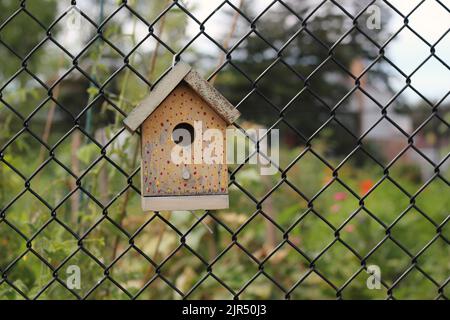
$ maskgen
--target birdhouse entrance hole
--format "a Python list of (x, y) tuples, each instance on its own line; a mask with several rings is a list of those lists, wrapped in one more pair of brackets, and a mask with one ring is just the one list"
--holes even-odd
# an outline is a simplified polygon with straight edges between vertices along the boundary
[(181, 123), (180, 123), (174, 127), (172, 134), (172, 139), (175, 143), (180, 145), (183, 146), (188, 146), (192, 144), (194, 140), (194, 132), (195, 132), (194, 128), (191, 124), (185, 122)]

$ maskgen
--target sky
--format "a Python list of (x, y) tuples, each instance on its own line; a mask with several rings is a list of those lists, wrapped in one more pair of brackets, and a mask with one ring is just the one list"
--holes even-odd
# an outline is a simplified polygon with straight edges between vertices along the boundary
[[(450, 29), (450, 12), (446, 10), (435, 0), (426, 0), (410, 17), (410, 26), (427, 41), (433, 45)], [(408, 30), (404, 30), (399, 35), (395, 42), (388, 46), (386, 52), (387, 56), (392, 58), (403, 70), (411, 72), (425, 60), (430, 54), (430, 48), (414, 34)], [(436, 101), (444, 97), (450, 90), (450, 70), (436, 59), (432, 57), (411, 79), (411, 84), (420, 91), (423, 92), (426, 97)], [(450, 66), (450, 32), (436, 45), (435, 54)], [(405, 13), (411, 11), (419, 1), (417, 0), (391, 0), (391, 3), (400, 9)], [(389, 26), (391, 30), (398, 30), (403, 22), (398, 15), (392, 19)], [(412, 101), (416, 101), (420, 99), (414, 92), (408, 98)], [(440, 1), (447, 6), (450, 11), (450, 0)], [(449, 104), (450, 98), (444, 100)]]

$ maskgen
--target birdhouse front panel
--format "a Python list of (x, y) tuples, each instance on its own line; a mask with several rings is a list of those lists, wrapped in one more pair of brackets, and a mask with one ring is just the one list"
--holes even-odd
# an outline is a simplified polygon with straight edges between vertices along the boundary
[[(226, 162), (226, 123), (186, 82), (181, 82), (163, 101), (159, 106), (142, 124), (142, 165), (141, 169), (142, 185), (142, 193), (144, 197), (219, 195), (226, 195), (228, 191), (228, 174)], [(210, 150), (211, 139), (204, 139), (203, 134), (209, 129), (219, 129), (221, 133), (220, 141), (215, 141), (218, 148), (213, 149), (213, 156), (222, 159), (217, 163), (205, 163), (205, 159), (199, 159), (198, 155), (204, 156), (204, 150)], [(187, 163), (175, 163), (172, 158), (172, 153), (179, 150)], [(189, 137), (176, 135), (180, 132), (189, 132)]]

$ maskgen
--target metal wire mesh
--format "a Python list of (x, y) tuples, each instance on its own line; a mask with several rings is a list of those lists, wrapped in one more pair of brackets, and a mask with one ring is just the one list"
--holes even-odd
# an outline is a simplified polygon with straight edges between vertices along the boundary
[[(417, 137), (423, 128), (435, 120), (448, 129), (449, 123), (439, 110), (450, 92), (437, 102), (431, 102), (415, 87), (411, 77), (431, 59), (437, 59), (444, 69), (450, 70), (445, 58), (439, 56), (437, 46), (448, 37), (449, 29), (434, 43), (427, 42), (409, 23), (408, 18), (427, 1), (421, 1), (406, 14), (387, 1), (369, 1), (357, 12), (353, 13), (340, 1), (316, 1), (306, 15), (300, 15), (292, 2), (277, 0), (269, 3), (253, 18), (232, 1), (224, 1), (201, 21), (180, 1), (170, 2), (150, 21), (128, 1), (121, 1), (99, 22), (82, 9), (77, 9), (83, 22), (96, 31), (76, 56), (53, 35), (69, 11), (64, 11), (48, 26), (29, 7), (29, 1), (21, 1), (0, 25), (0, 45), (19, 65), (1, 85), (0, 100), (4, 111), (11, 112), (19, 126), (11, 130), (0, 150), (1, 170), (11, 172), (10, 182), (21, 186), (20, 192), (3, 197), (0, 206), (0, 245), (4, 254), (0, 268), (0, 289), (15, 298), (36, 299), (54, 297), (83, 299), (98, 298), (246, 298), (255, 296), (255, 291), (269, 289), (271, 299), (345, 297), (355, 283), (367, 278), (367, 269), (374, 257), (390, 245), (401, 258), (396, 265), (389, 266), (389, 255), (378, 262), (382, 270), (392, 269), (392, 278), (381, 277), (382, 290), (376, 297), (392, 299), (412, 293), (400, 291), (412, 274), (425, 283), (435, 299), (448, 299), (449, 267), (440, 264), (438, 274), (426, 263), (441, 253), (448, 255), (449, 239), (445, 232), (449, 217), (447, 206), (443, 220), (429, 213), (416, 201), (437, 180), (445, 197), (450, 182), (441, 170), (449, 156), (448, 152), (441, 160), (430, 159), (417, 144)], [(230, 222), (227, 217), (236, 213), (201, 212), (196, 215), (157, 212), (141, 213), (136, 205), (130, 212), (129, 203), (138, 203), (140, 195), (139, 164), (133, 161), (127, 166), (112, 153), (116, 144), (127, 133), (120, 123), (130, 110), (111, 91), (109, 86), (126, 72), (151, 89), (170, 69), (169, 65), (152, 80), (133, 64), (132, 56), (149, 38), (176, 62), (189, 57), (189, 50), (198, 38), (205, 38), (224, 54), (224, 59), (208, 79), (213, 79), (228, 67), (248, 80), (248, 91), (235, 106), (245, 115), (249, 97), (256, 95), (267, 103), (274, 112), (269, 129), (287, 127), (305, 146), (286, 165), (277, 167), (277, 181), (266, 190), (252, 191), (239, 175), (246, 168), (247, 163), (230, 168), (230, 188), (254, 208), (243, 220)], [(386, 56), (386, 48), (404, 29), (412, 32), (429, 50), (429, 55), (411, 72), (405, 72)], [(408, 133), (390, 116), (389, 107), (406, 89), (415, 92), (428, 107), (428, 117), (412, 132)], [(378, 107), (379, 119), (365, 132), (360, 134), (350, 129), (338, 114), (346, 99), (357, 93), (367, 98)], [(377, 54), (360, 75), (338, 60), (336, 52), (348, 34), (357, 32), (375, 46)], [(388, 163), (381, 162), (366, 145), (364, 138), (382, 122), (386, 121), (400, 131), (407, 142)], [(282, 64), (303, 86), (294, 100), (281, 104), (273, 103), (260, 88), (261, 78), (270, 77), (270, 71)], [(379, 63), (387, 64), (398, 72), (403, 82), (402, 87), (386, 104), (364, 87), (361, 78)], [(361, 27), (361, 19), (369, 7), (378, 2), (404, 21), (400, 28), (381, 44)], [(274, 54), (272, 62), (255, 79), (235, 62), (233, 55), (249, 37), (258, 37)], [(412, 191), (397, 181), (390, 171), (404, 154), (414, 150), (434, 171), (418, 189)], [(316, 92), (310, 80), (329, 62), (352, 80), (352, 86), (345, 96), (334, 103), (325, 102), (322, 92)], [(294, 37), (306, 33), (323, 53), (323, 58), (309, 74), (301, 75), (283, 54)], [(310, 29), (310, 22), (324, 5), (332, 5), (352, 26), (331, 45), (317, 37)], [(322, 102), (327, 117), (308, 135), (291, 123), (293, 102), (305, 92)], [(351, 157), (357, 153), (362, 154), (380, 169), (380, 177), (363, 196), (341, 174)], [(226, 7), (249, 25), (233, 46), (225, 45), (208, 33), (207, 22)], [(283, 7), (296, 19), (294, 36), (281, 44), (261, 33), (258, 24), (275, 5)], [(159, 36), (156, 26), (173, 10), (177, 10), (198, 27), (197, 34), (176, 48)], [(50, 82), (32, 69), (33, 55), (49, 43), (63, 52), (71, 65)], [(131, 17), (147, 28), (146, 36), (127, 50), (106, 32), (109, 22), (121, 13)], [(70, 120), (67, 129), (54, 143), (47, 141), (33, 129), (34, 118), (51, 103)], [(353, 144), (339, 162), (332, 161), (317, 148), (316, 141), (331, 122), (346, 131)], [(406, 199), (407, 205), (388, 222), (367, 206), (367, 201), (385, 182)], [(5, 98), (5, 92), (23, 75), (44, 91), (44, 97), (27, 115)], [(311, 156), (331, 173), (329, 178), (314, 194), (306, 194), (295, 182), (295, 167)], [(330, 186), (337, 186), (358, 203), (340, 223), (330, 222), (329, 216), (315, 205), (327, 194)], [(75, 114), (69, 101), (59, 101), (56, 89), (74, 73), (89, 83), (90, 99)], [(424, 219), (431, 230), (427, 241), (414, 247), (407, 245), (392, 231), (405, 220), (413, 210), (417, 219)], [(111, 50), (120, 62), (108, 76), (102, 79), (95, 78), (84, 56), (98, 42)], [(16, 23), (18, 16), (30, 18), (30, 29), (23, 32), (43, 32), (43, 37), (24, 52), (19, 52), (4, 39), (3, 34)], [(69, 140), (77, 131), (82, 142), (92, 144), (92, 159), (80, 168), (74, 168), (70, 160), (61, 156), (60, 148), (68, 148)], [(305, 203), (305, 210), (294, 210), (289, 220), (281, 222), (270, 212), (276, 192), (294, 194), (296, 201)], [(376, 225), (380, 233), (372, 235), (368, 250), (362, 250), (358, 243), (347, 239), (344, 230), (362, 216), (366, 219), (356, 223)], [(43, 147), (43, 158), (36, 168), (17, 164), (10, 156), (14, 147), (25, 135), (33, 141), (27, 152), (38, 154)], [(89, 119), (101, 103), (115, 113), (117, 130), (106, 136), (94, 135), (96, 123)], [(317, 219), (324, 229), (316, 231), (322, 242), (315, 250), (308, 250), (308, 243), (297, 241), (292, 232), (309, 219)], [(70, 180), (68, 191), (57, 201), (50, 201), (36, 185), (43, 171), (55, 172), (55, 182), (49, 181), (47, 187), (57, 193), (57, 178)], [(115, 192), (112, 197), (102, 197), (102, 192), (85, 183), (102, 175), (102, 168), (115, 172), (116, 185), (108, 184)], [(279, 239), (261, 255), (259, 244), (251, 241), (261, 226), (274, 232)], [(83, 291), (68, 287), (66, 269), (73, 264), (88, 266), (82, 270)], [(32, 263), (39, 266), (42, 278), (33, 290), (29, 289), (25, 266)], [(35, 228), (25, 231), (22, 222), (11, 213), (18, 204)], [(71, 203), (79, 203), (79, 215), (68, 219), (60, 211)], [(346, 253), (345, 262), (327, 259), (327, 255), (338, 248)], [(168, 254), (159, 254), (157, 243), (168, 237)], [(444, 14), (450, 15), (450, 8), (443, 1), (435, 0)], [(35, 209), (44, 217), (43, 223), (32, 222)], [(326, 268), (340, 268), (348, 269), (338, 277)], [(284, 279), (283, 267), (296, 276)], [(431, 251), (438, 242), (443, 251)], [(56, 241), (58, 234), (64, 234), (63, 241)], [(93, 235), (106, 235), (100, 242)], [(20, 247), (14, 251), (9, 250), (13, 244)], [(245, 132), (241, 124), (235, 123), (236, 127)], [(317, 287), (324, 288), (322, 293), (315, 292)], [(91, 217), (81, 223), (82, 216)]]

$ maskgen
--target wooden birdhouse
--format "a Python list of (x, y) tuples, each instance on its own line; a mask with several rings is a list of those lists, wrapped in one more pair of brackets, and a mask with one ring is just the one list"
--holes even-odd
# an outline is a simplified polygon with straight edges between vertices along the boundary
[(128, 116), (124, 121), (125, 127), (133, 133), (141, 127), (141, 151), (142, 155), (141, 174), (142, 207), (144, 211), (214, 209), (228, 208), (228, 172), (226, 158), (226, 128), (241, 115), (221, 94), (189, 66), (183, 63), (177, 63), (160, 81), (146, 98)]

